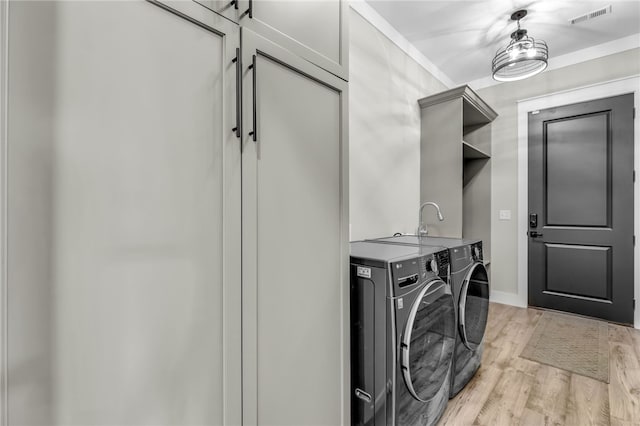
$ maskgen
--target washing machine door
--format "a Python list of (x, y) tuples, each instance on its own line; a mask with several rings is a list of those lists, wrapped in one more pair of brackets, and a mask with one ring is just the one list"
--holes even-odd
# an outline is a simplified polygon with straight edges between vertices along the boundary
[(426, 285), (420, 291), (412, 306), (403, 335), (401, 346), (401, 366), (406, 386), (413, 397), (424, 402), (430, 401), (441, 389), (449, 373), (455, 344), (455, 305), (449, 286), (439, 279), (435, 279)]
[(483, 339), (486, 327), (489, 307), (489, 283), (487, 270), (482, 263), (478, 262), (473, 264), (465, 276), (461, 290), (459, 302), (459, 330), (463, 344), (471, 350), (475, 350), (481, 343)]

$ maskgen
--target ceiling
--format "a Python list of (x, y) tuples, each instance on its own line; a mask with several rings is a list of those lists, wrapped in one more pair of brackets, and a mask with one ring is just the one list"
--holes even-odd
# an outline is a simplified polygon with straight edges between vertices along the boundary
[[(446, 1), (420, 0), (367, 0), (368, 4), (421, 52), (429, 60), (456, 83), (460, 84), (491, 76), (491, 61), (497, 50), (508, 43), (510, 34), (516, 29), (516, 23), (510, 20), (510, 14), (519, 9), (528, 9), (528, 15), (521, 20), (521, 27), (528, 30), (530, 36), (547, 42), (551, 64), (556, 57), (640, 33), (640, 0), (627, 1), (611, 0), (596, 1), (570, 0), (476, 0), (472, 1), (450, 0)], [(612, 13), (571, 25), (569, 19), (612, 5)]]

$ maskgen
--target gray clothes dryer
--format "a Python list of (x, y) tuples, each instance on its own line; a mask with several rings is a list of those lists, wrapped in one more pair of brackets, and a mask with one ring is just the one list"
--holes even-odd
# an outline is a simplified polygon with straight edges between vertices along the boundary
[(449, 271), (448, 251), (443, 248), (402, 246), (354, 241), (351, 245), (351, 401), (353, 425), (435, 425), (440, 418), (448, 401), (452, 363), (455, 345), (456, 323), (454, 301), (450, 286), (438, 274)]
[(453, 363), (450, 395), (452, 399), (470, 381), (480, 366), (484, 347), (484, 337), (487, 321), (489, 305), (489, 276), (483, 261), (482, 240), (463, 239), (439, 237), (419, 237), (411, 235), (403, 235), (395, 237), (377, 239), (372, 241), (395, 245), (399, 244), (413, 246), (440, 246), (445, 247), (449, 250), (451, 270), (450, 277), (450, 282), (455, 301), (457, 321), (457, 327), (455, 353)]

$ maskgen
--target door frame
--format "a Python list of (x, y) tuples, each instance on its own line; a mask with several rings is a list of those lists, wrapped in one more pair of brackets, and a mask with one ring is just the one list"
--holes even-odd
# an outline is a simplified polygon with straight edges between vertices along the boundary
[(0, 1), (0, 51), (0, 426), (8, 426), (8, 383), (7, 379), (8, 367), (8, 335), (7, 331), (8, 321), (7, 272), (7, 211), (6, 194), (7, 180), (6, 175), (8, 170), (6, 166), (7, 159), (8, 117), (8, 48), (9, 22), (9, 1)]
[[(512, 300), (514, 306), (528, 307), (528, 239), (527, 235), (528, 225), (528, 113), (533, 111), (632, 93), (634, 94), (634, 107), (640, 112), (640, 74), (628, 77), (581, 87), (517, 101), (518, 111), (518, 211), (517, 217), (518, 249), (517, 273), (518, 277), (518, 292)], [(640, 186), (636, 178), (634, 185), (634, 235), (640, 237), (640, 220), (637, 215), (640, 210)], [(634, 298), (640, 298), (640, 270), (639, 241), (634, 248)], [(634, 122), (634, 169), (640, 172), (640, 120), (636, 118)], [(640, 330), (640, 308), (634, 311), (634, 327)]]

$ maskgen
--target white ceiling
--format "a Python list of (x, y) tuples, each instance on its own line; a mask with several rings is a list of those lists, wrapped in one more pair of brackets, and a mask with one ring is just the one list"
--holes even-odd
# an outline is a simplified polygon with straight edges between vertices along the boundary
[[(521, 27), (528, 30), (530, 36), (546, 41), (549, 47), (550, 59), (632, 35), (640, 33), (640, 0), (627, 1), (613, 0), (594, 1), (572, 0), (476, 0), (472, 1), (456, 0), (441, 1), (429, 0), (367, 0), (368, 4), (435, 65), (456, 83), (460, 84), (491, 76), (491, 61), (497, 50), (508, 43), (510, 35), (516, 28), (516, 23), (510, 20), (510, 14), (519, 9), (528, 9), (528, 14), (521, 22)], [(612, 13), (573, 25), (569, 23), (569, 19), (605, 7), (612, 4)]]

